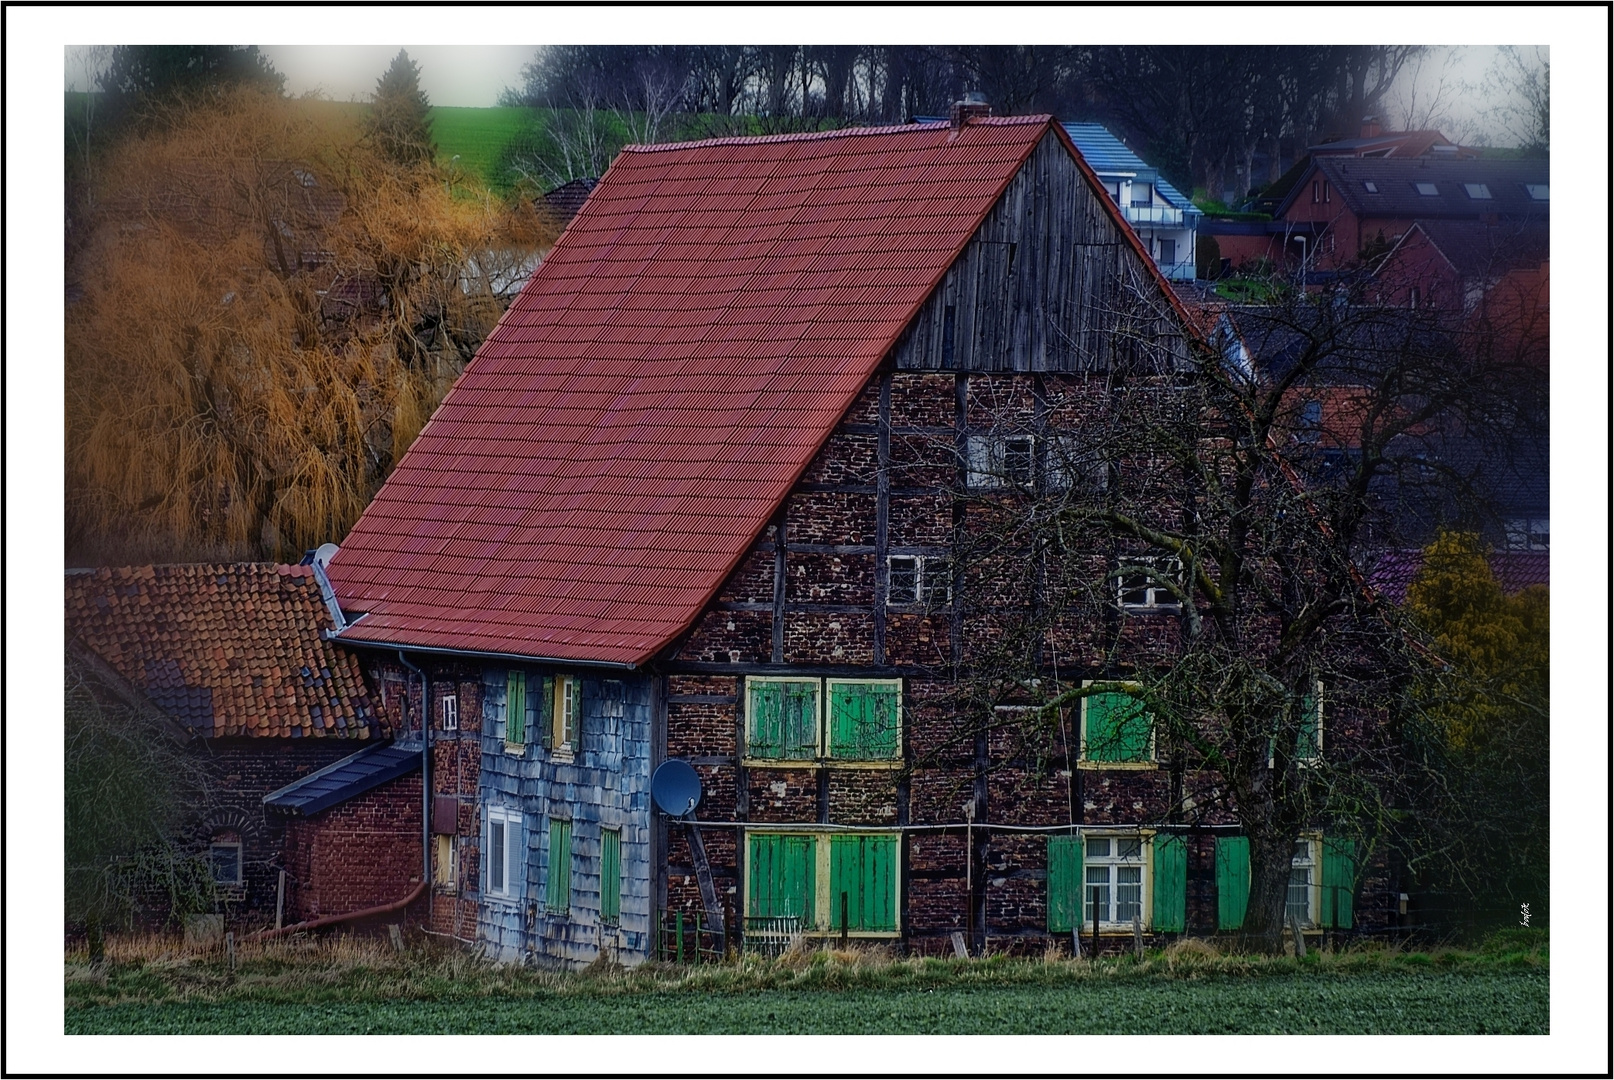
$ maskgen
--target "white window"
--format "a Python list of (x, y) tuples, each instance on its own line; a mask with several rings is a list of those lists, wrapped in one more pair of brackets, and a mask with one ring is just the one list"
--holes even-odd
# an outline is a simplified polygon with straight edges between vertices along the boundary
[(581, 683), (575, 676), (558, 676), (555, 680), (554, 721), (552, 738), (556, 748), (563, 751), (574, 748), (577, 742), (581, 709)]
[(969, 435), (966, 442), (968, 487), (979, 489), (999, 489), (1009, 487), (1030, 487), (1035, 474), (1036, 438), (1031, 435), (981, 435)]
[(1512, 550), (1532, 550), (1545, 551), (1550, 550), (1550, 519), (1545, 517), (1537, 518), (1518, 518), (1510, 519), (1505, 523), (1507, 547)]
[(1159, 264), (1169, 266), (1176, 262), (1176, 241), (1172, 239), (1159, 239)]
[(1527, 184), (1523, 185), (1530, 198), (1537, 201), (1549, 201), (1549, 185), (1544, 183), (1542, 184)]
[(1178, 558), (1157, 556), (1137, 557), (1122, 556), (1117, 600), (1125, 612), (1139, 614), (1179, 612), (1181, 605), (1179, 599), (1161, 578), (1180, 583), (1182, 578), (1182, 567)]
[(1487, 200), (1492, 198), (1491, 194), (1487, 185), (1482, 183), (1463, 183), (1464, 192), (1472, 199), (1481, 200)]
[(215, 841), (210, 846), (210, 858), (213, 880), (220, 885), (240, 885), (244, 882), (242, 863), (242, 846), (239, 842), (225, 841)]
[(1423, 196), (1439, 196), (1439, 191), (1438, 186), (1432, 182), (1414, 182), (1413, 185), (1418, 195)]
[(1146, 207), (1151, 205), (1153, 200), (1153, 188), (1151, 184), (1134, 181), (1131, 186), (1130, 204), (1135, 207)]
[(458, 731), (457, 694), (444, 695), (441, 702), (442, 731)]
[(486, 812), (486, 891), (489, 896), (504, 899), (513, 899), (519, 895), (518, 880), (521, 873), (519, 846), (522, 827), (522, 817), (518, 810), (489, 805)]
[(436, 838), (435, 880), (437, 884), (451, 887), (457, 882), (458, 862), (458, 845), (456, 836), (439, 834)]
[(1305, 929), (1317, 925), (1317, 902), (1319, 897), (1320, 877), (1318, 873), (1317, 847), (1320, 842), (1313, 839), (1304, 839), (1297, 842), (1295, 846), (1286, 898), (1285, 923), (1295, 920)]
[(1084, 866), (1084, 924), (1091, 927), (1096, 915), (1100, 925), (1131, 927), (1134, 917), (1145, 922), (1144, 893), (1146, 863), (1141, 836), (1089, 836), (1085, 836)]
[(887, 604), (892, 606), (909, 605), (919, 603), (946, 603), (951, 601), (951, 568), (949, 560), (944, 557), (909, 555), (888, 556)]

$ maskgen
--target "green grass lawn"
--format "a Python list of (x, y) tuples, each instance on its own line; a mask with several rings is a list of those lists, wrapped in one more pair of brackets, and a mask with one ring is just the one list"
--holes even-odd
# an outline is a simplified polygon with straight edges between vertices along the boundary
[(608, 994), (542, 993), (516, 999), (336, 1001), (313, 1003), (245, 1001), (127, 1003), (67, 1009), (66, 1034), (694, 1034), (1129, 1034), (1545, 1034), (1548, 1030), (1548, 973), (1536, 970), (1468, 972), (1439, 970), (1253, 977), (1083, 979), (1063, 985), (951, 985), (926, 989), (714, 991), (684, 988)]
[(433, 107), (430, 113), (433, 137), (438, 149), (438, 159), (445, 164), (460, 155), (456, 167), (480, 178), (492, 188), (508, 183), (509, 178), (495, 176), (502, 151), (512, 140), (534, 128), (533, 111), (523, 107), (476, 108), (472, 107)]

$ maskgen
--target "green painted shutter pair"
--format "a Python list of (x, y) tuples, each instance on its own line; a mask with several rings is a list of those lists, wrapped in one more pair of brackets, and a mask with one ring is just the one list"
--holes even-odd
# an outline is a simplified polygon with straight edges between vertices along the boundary
[(620, 919), (621, 872), (621, 831), (617, 829), (604, 829), (601, 834), (601, 884), (600, 917), (603, 923), (618, 923)]
[(749, 680), (747, 746), (748, 755), (760, 758), (798, 760), (816, 758), (818, 751), (817, 726), (817, 706), (818, 684), (814, 682), (772, 682)]
[[(1250, 880), (1249, 840), (1246, 836), (1217, 837), (1216, 846), (1216, 878), (1218, 898), (1218, 929), (1226, 931), (1242, 928), (1247, 910)], [(1352, 926), (1355, 879), (1354, 841), (1325, 838), (1323, 843), (1321, 927), (1348, 928)]]
[(1086, 760), (1098, 762), (1146, 762), (1152, 760), (1152, 720), (1141, 701), (1123, 692), (1101, 692), (1091, 694), (1084, 699), (1085, 724), (1083, 756)]
[[(1309, 692), (1302, 698), (1301, 715), (1297, 731), (1295, 757), (1301, 761), (1313, 761), (1321, 756), (1320, 735), (1320, 723), (1321, 715), (1318, 699), (1315, 692)], [(1275, 739), (1269, 738), (1269, 760), (1274, 756)]]
[[(1186, 846), (1183, 836), (1158, 832), (1153, 839), (1151, 929), (1161, 932), (1183, 932), (1186, 927)], [(1083, 837), (1073, 836), (1050, 836), (1048, 846), (1048, 930), (1055, 933), (1069, 932), (1080, 922), (1083, 911)]]
[(748, 892), (747, 915), (755, 917), (799, 917), (803, 926), (816, 926), (814, 906), (816, 883), (815, 837), (807, 835), (754, 834), (749, 836), (747, 864)]
[(896, 911), (898, 838), (890, 835), (835, 835), (827, 838), (830, 844), (831, 866), (829, 927), (832, 931), (841, 929), (842, 899), (845, 895), (846, 926), (849, 931), (894, 931), (898, 928)]
[(572, 822), (558, 819), (550, 819), (550, 828), (546, 898), (546, 906), (549, 911), (557, 913), (567, 913), (570, 907), (571, 882)]
[(900, 698), (900, 689), (897, 685), (874, 683), (837, 683), (831, 683), (830, 700), (831, 718), (829, 756), (835, 758), (865, 760), (891, 759), (897, 757)]

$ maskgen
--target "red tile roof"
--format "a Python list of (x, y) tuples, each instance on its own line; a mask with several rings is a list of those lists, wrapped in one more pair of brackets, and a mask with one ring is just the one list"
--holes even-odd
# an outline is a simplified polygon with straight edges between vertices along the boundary
[(725, 578), (1039, 141), (1058, 127), (1041, 116), (975, 119), (958, 131), (932, 124), (628, 148), (621, 154), (343, 543), (328, 570), (345, 611), (369, 613), (342, 640), (597, 662), (641, 664), (685, 630)]
[(324, 737), (364, 739), (382, 733), (355, 656), (320, 638), (320, 631), (335, 628), (310, 567), (267, 564), (184, 564), (100, 569), (66, 574), (66, 638), (91, 650), (158, 707), (203, 736)]

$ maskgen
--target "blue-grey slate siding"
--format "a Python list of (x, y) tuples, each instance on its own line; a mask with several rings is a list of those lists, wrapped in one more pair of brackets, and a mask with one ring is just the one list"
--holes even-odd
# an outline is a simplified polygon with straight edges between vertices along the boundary
[[(511, 867), (512, 899), (487, 896), (487, 859), (482, 859), (478, 936), (489, 955), (501, 961), (572, 967), (587, 965), (601, 955), (630, 965), (646, 958), (651, 944), (649, 764), (650, 760), (651, 682), (647, 675), (528, 668), (533, 674), (574, 675), (581, 681), (582, 698), (579, 743), (570, 762), (542, 746), (542, 732), (530, 730), (524, 755), (509, 754), (505, 744), (506, 669), (490, 667), (484, 671), (481, 785), (482, 847), (487, 845), (486, 807), (497, 805), (521, 810), (520, 867)], [(546, 911), (551, 818), (572, 821), (570, 909), (564, 914)], [(620, 828), (622, 835), (620, 924), (604, 926), (600, 919), (601, 828)], [(619, 684), (620, 694), (620, 710), (607, 706), (607, 682)]]

